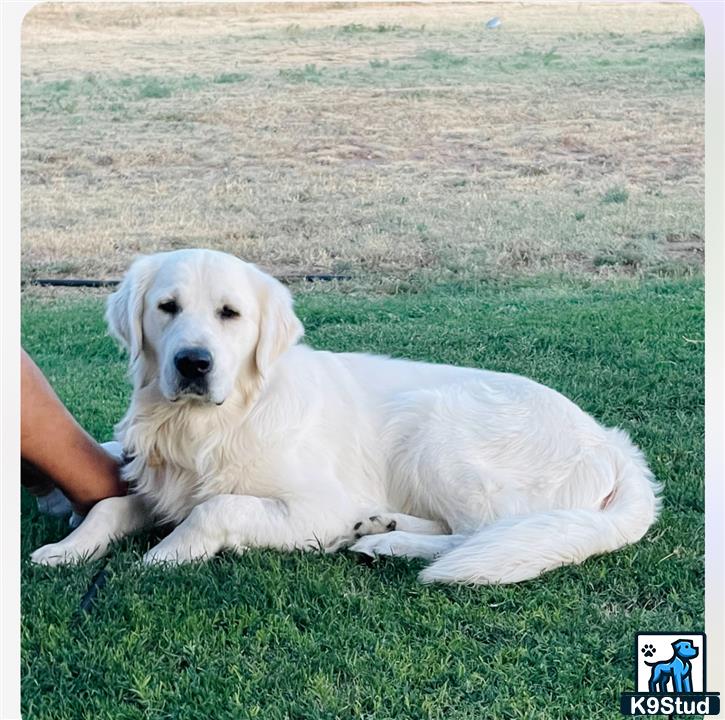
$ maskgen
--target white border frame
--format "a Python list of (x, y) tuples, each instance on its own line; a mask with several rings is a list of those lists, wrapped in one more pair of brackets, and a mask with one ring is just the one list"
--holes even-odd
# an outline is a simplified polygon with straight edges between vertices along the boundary
[[(20, 558), (19, 421), (20, 261), (20, 32), (23, 16), (40, 1), (34, 0), (0, 0), (2, 56), (0, 66), (2, 96), (0, 186), (0, 279), (0, 457), (0, 505), (2, 512), (0, 539), (0, 561), (2, 565), (2, 594), (0, 600), (0, 719), (9, 720), (20, 717)], [(706, 537), (705, 628), (709, 638), (708, 673), (710, 690), (725, 693), (725, 255), (723, 247), (725, 228), (725, 6), (721, 0), (691, 0), (688, 4), (700, 14), (706, 29), (706, 265), (705, 275), (706, 317), (705, 324), (706, 452), (705, 469)]]

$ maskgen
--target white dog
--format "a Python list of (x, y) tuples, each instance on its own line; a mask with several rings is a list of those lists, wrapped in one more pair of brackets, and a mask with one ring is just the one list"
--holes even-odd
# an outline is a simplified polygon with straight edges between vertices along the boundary
[(179, 563), (208, 558), (227, 548), (240, 553), (250, 547), (297, 549), (351, 547), (352, 552), (433, 559), (420, 575), (422, 582), (511, 583), (636, 542), (658, 516), (657, 486), (640, 452), (621, 430), (606, 429), (557, 392), (517, 375), (363, 355), (317, 351), (297, 343), (303, 333), (288, 291), (278, 281), (232, 256), (207, 250), (186, 250), (138, 258), (108, 303), (107, 318), (112, 333), (128, 348), (134, 392), (129, 410), (116, 429), (130, 461), (123, 470), (133, 494), (98, 502), (78, 529), (59, 543), (44, 546), (31, 555), (35, 563), (60, 564), (102, 557), (114, 540), (154, 523), (171, 521), (177, 527), (143, 557), (147, 563)]

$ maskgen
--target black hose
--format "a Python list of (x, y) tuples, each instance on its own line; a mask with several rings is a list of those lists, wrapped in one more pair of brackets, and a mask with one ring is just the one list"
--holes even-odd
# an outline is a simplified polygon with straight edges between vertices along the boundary
[[(23, 281), (23, 285), (28, 285), (59, 287), (91, 287), (95, 288), (104, 287), (112, 287), (117, 286), (121, 281), (117, 279), (76, 279), (54, 278), (36, 278), (31, 280)], [(303, 276), (283, 276), (276, 278), (281, 281), (287, 283), (297, 280), (303, 279), (308, 282), (323, 281), (323, 282), (352, 280), (352, 275), (327, 274), (307, 274)]]

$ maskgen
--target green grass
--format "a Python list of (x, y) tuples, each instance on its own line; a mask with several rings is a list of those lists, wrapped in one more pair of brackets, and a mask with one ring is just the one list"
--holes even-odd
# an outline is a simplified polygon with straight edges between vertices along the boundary
[(163, 82), (155, 78), (151, 78), (142, 84), (139, 90), (139, 96), (142, 98), (166, 98), (171, 96), (173, 91), (169, 84)]
[(251, 77), (246, 73), (228, 72), (226, 73), (222, 73), (214, 77), (213, 82), (219, 84), (227, 84), (243, 82)]
[(456, 55), (446, 51), (438, 50), (427, 50), (417, 54), (419, 59), (429, 64), (436, 69), (447, 69), (465, 64), (469, 61), (468, 57)]
[[(90, 614), (78, 616), (78, 602), (100, 564), (54, 570), (22, 564), (23, 714), (29, 719), (296, 718), (618, 718), (618, 692), (633, 687), (631, 643), (634, 631), (703, 628), (703, 292), (701, 279), (610, 282), (522, 281), (494, 286), (438, 286), (413, 294), (371, 297), (324, 287), (300, 291), (297, 306), (312, 346), (337, 350), (359, 350), (519, 372), (558, 388), (605, 423), (625, 427), (644, 450), (657, 477), (665, 483), (663, 517), (640, 544), (515, 587), (422, 587), (414, 579), (421, 563), (386, 558), (367, 566), (350, 557), (252, 551), (242, 557), (224, 556), (205, 565), (173, 570), (139, 568), (137, 560), (153, 539), (146, 535), (122, 543), (111, 555), (108, 583)], [(56, 300), (29, 297), (24, 303), (23, 340), (75, 415), (97, 438), (108, 438), (128, 399), (123, 358), (104, 332), (100, 299)], [(30, 498), (23, 496), (22, 554), (65, 533), (62, 523), (37, 516)]]
[[(269, 67), (250, 65), (242, 72), (223, 72), (205, 76), (169, 74), (165, 76), (130, 75), (109, 78), (90, 73), (80, 78), (46, 81), (24, 80), (22, 84), (22, 110), (25, 115), (37, 113), (106, 111), (112, 102), (167, 98), (180, 94), (209, 90), (212, 85), (234, 83), (249, 80), (273, 86), (279, 83), (323, 83), (329, 86), (349, 85), (353, 87), (410, 85), (425, 87), (431, 80), (448, 84), (487, 82), (496, 85), (523, 81), (538, 84), (545, 77), (564, 83), (603, 82), (637, 86), (646, 80), (659, 83), (670, 82), (678, 90), (691, 78), (704, 79), (704, 61), (701, 29), (667, 41), (618, 51), (609, 43), (605, 57), (592, 37), (587, 45), (571, 47), (525, 48), (515, 53), (503, 52), (493, 45), (470, 56), (430, 47), (418, 51), (402, 63), (382, 57), (369, 67), (336, 63), (321, 66), (314, 63), (272, 71)], [(381, 24), (375, 27), (353, 24), (327, 30), (303, 30), (294, 25), (279, 34), (316, 39), (354, 36), (375, 38), (386, 33), (399, 33), (401, 26)], [(449, 41), (473, 43), (472, 34), (481, 35), (482, 31), (478, 29), (452, 36)], [(435, 39), (437, 35), (421, 30), (408, 30), (424, 44), (426, 36)]]
[(131, 75), (110, 79), (89, 73), (80, 78), (36, 83), (25, 81), (22, 85), (22, 112), (26, 115), (34, 113), (56, 113), (60, 111), (69, 114), (113, 113), (126, 103), (135, 103), (150, 100), (164, 99), (192, 92), (197, 92), (214, 84), (242, 82), (248, 75), (237, 73), (228, 73), (202, 78), (198, 75), (166, 76)]
[(612, 187), (605, 192), (602, 198), (602, 202), (606, 204), (621, 204), (626, 202), (629, 197), (629, 193), (625, 188), (619, 187)]
[(381, 23), (375, 26), (368, 26), (358, 23), (352, 23), (340, 27), (338, 32), (343, 35), (352, 35), (370, 33), (383, 33), (398, 32), (403, 30), (402, 25)]
[(319, 68), (315, 63), (307, 64), (302, 68), (284, 69), (279, 70), (279, 77), (291, 83), (312, 83), (319, 84), (323, 78), (324, 68)]

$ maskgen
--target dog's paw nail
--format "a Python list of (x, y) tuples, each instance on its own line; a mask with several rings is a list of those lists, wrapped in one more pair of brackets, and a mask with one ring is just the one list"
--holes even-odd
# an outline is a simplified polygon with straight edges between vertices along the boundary
[(355, 524), (353, 529), (355, 530), (359, 530), (362, 525), (362, 521), (360, 521)]

